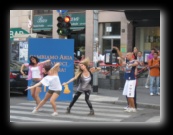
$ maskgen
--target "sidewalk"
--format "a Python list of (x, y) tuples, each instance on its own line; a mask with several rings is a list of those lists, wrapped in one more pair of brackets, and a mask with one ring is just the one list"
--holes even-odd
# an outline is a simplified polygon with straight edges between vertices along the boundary
[[(99, 92), (92, 92), (90, 96), (90, 100), (92, 101), (103, 102), (107, 103), (120, 104), (126, 106), (127, 106), (127, 104), (126, 97), (122, 95), (123, 90), (117, 90), (103, 89), (99, 88), (98, 91)], [(152, 96), (149, 95), (149, 90), (142, 86), (138, 86), (137, 89), (137, 94), (136, 92), (137, 97), (136, 99), (138, 108), (139, 107), (144, 107), (151, 108), (160, 109), (160, 102), (161, 96), (156, 95)], [(85, 97), (85, 95), (83, 94), (78, 98), (80, 98), (84, 99)], [(74, 87), (74, 92), (76, 91), (76, 87)]]

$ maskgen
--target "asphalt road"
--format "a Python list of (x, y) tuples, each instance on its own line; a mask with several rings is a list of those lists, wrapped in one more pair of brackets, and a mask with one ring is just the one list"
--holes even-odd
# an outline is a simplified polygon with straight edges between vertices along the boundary
[(83, 99), (79, 97), (78, 101), (76, 102), (71, 111), (71, 114), (66, 114), (66, 109), (69, 104), (69, 102), (57, 102), (57, 106), (59, 115), (55, 117), (51, 116), (51, 114), (53, 110), (49, 102), (48, 102), (43, 106), (42, 111), (40, 111), (36, 114), (32, 114), (33, 107), (35, 106), (35, 102), (27, 100), (27, 97), (22, 94), (10, 94), (10, 121), (13, 122), (104, 122), (125, 123), (132, 123), (141, 122), (142, 124), (151, 123), (159, 124), (160, 120), (160, 110), (158, 109), (144, 108), (138, 108), (137, 112), (133, 113), (124, 112), (124, 105), (118, 105), (111, 103), (104, 103), (97, 101), (92, 101), (93, 106), (95, 111), (95, 115), (93, 116), (87, 116), (88, 112), (89, 114), (89, 109), (86, 103)]

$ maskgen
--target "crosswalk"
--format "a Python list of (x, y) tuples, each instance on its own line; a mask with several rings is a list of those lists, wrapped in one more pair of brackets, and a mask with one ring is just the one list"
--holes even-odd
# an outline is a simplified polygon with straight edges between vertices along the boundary
[[(83, 100), (77, 100), (77, 101), (72, 108), (70, 114), (66, 114), (66, 109), (69, 104), (69, 102), (65, 102), (59, 101), (56, 103), (58, 112), (58, 116), (52, 116), (50, 115), (54, 112), (53, 111), (51, 104), (48, 102), (44, 105), (38, 113), (34, 114), (31, 113), (35, 105), (35, 101), (31, 101), (24, 103), (18, 103), (20, 104), (10, 106), (10, 122), (52, 122), (50, 123), (57, 122), (120, 122), (125, 119), (130, 117), (133, 113), (124, 112), (124, 110), (122, 106), (113, 104), (104, 103), (96, 102), (92, 102), (95, 113), (95, 115), (93, 116), (88, 116), (87, 114), (89, 113), (89, 109), (85, 101)], [(143, 108), (138, 108), (138, 111), (143, 110)]]

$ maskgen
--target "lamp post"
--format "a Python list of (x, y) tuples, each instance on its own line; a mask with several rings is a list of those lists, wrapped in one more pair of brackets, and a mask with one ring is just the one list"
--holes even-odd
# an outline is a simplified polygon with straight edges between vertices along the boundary
[[(93, 10), (93, 15), (94, 25), (93, 40), (93, 64), (96, 68), (97, 67), (98, 57), (98, 10)], [(93, 73), (93, 92), (97, 92), (98, 94), (98, 72), (94, 72), (96, 73)]]

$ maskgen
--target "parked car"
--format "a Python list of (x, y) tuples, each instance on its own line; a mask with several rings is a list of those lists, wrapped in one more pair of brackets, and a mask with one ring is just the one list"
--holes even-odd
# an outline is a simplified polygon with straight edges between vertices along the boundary
[(26, 95), (27, 95), (27, 91), (24, 90), (26, 89), (28, 85), (28, 81), (26, 79), (28, 74), (28, 70), (26, 67), (24, 70), (24, 74), (25, 72), (26, 76), (24, 76), (20, 73), (20, 69), (23, 63), (16, 61), (12, 60), (14, 61), (10, 61), (10, 92), (17, 92), (22, 93)]

